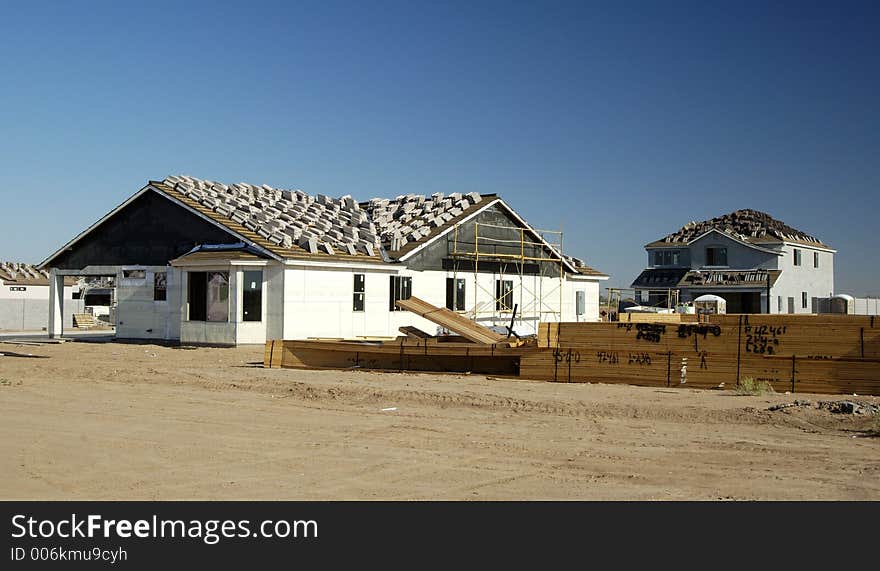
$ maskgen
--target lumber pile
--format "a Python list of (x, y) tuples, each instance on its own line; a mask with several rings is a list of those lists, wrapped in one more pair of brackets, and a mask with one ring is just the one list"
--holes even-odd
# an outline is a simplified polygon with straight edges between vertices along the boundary
[(712, 315), (707, 323), (541, 323), (538, 333), (538, 350), (523, 356), (520, 368), (522, 377), (567, 382), (621, 382), (653, 386), (717, 387), (722, 383), (729, 387), (746, 377), (769, 382), (777, 391), (836, 393), (880, 394), (880, 321), (867, 316), (824, 315), (818, 316), (764, 315)]
[(74, 313), (72, 316), (73, 327), (83, 329), (88, 329), (96, 327), (99, 325), (94, 318), (94, 316), (88, 313)]
[(401, 337), (392, 342), (377, 342), (290, 340), (267, 340), (264, 356), (264, 368), (315, 368), (352, 369), (356, 368), (399, 371), (469, 372), (504, 375), (518, 375), (520, 358), (526, 352), (534, 350), (534, 346), (518, 346), (514, 343), (477, 344), (466, 341), (445, 341), (440, 338), (421, 339), (410, 337)]

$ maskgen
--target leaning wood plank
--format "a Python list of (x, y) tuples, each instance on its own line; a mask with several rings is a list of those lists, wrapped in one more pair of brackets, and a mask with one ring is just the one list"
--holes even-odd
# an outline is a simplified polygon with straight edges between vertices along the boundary
[(400, 300), (396, 302), (397, 306), (421, 316), (473, 342), (485, 344), (499, 343), (508, 340), (505, 336), (497, 333), (485, 327), (450, 310), (443, 308), (439, 308), (414, 296), (406, 300)]

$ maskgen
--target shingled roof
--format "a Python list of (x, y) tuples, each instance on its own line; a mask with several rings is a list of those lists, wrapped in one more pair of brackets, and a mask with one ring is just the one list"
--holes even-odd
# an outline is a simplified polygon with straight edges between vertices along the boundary
[(794, 228), (774, 218), (766, 213), (751, 209), (742, 209), (737, 211), (700, 222), (691, 221), (675, 232), (647, 245), (649, 247), (675, 245), (686, 245), (695, 239), (714, 229), (741, 241), (756, 244), (761, 244), (785, 242), (792, 242), (823, 247), (829, 247), (819, 239)]

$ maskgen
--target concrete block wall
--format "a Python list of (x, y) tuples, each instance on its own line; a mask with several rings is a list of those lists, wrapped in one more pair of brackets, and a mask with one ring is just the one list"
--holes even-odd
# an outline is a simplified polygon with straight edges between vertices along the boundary
[[(27, 298), (25, 299), (0, 299), (0, 330), (9, 331), (42, 331), (48, 329), (49, 303), (48, 299), (39, 299)], [(84, 312), (83, 300), (64, 299), (63, 320), (65, 330), (73, 327), (72, 317), (73, 313), (80, 313)]]

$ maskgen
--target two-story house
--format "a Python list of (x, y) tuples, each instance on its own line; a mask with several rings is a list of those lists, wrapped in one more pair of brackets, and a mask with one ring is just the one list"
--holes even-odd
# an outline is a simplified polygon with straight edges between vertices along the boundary
[(648, 256), (648, 266), (630, 286), (636, 291), (636, 299), (648, 305), (666, 306), (669, 298), (677, 295), (680, 302), (686, 302), (708, 293), (719, 295), (727, 301), (727, 311), (731, 313), (814, 313), (818, 299), (834, 293), (834, 249), (815, 237), (795, 229), (765, 213), (747, 208), (701, 222), (690, 222), (675, 232), (645, 246)]

